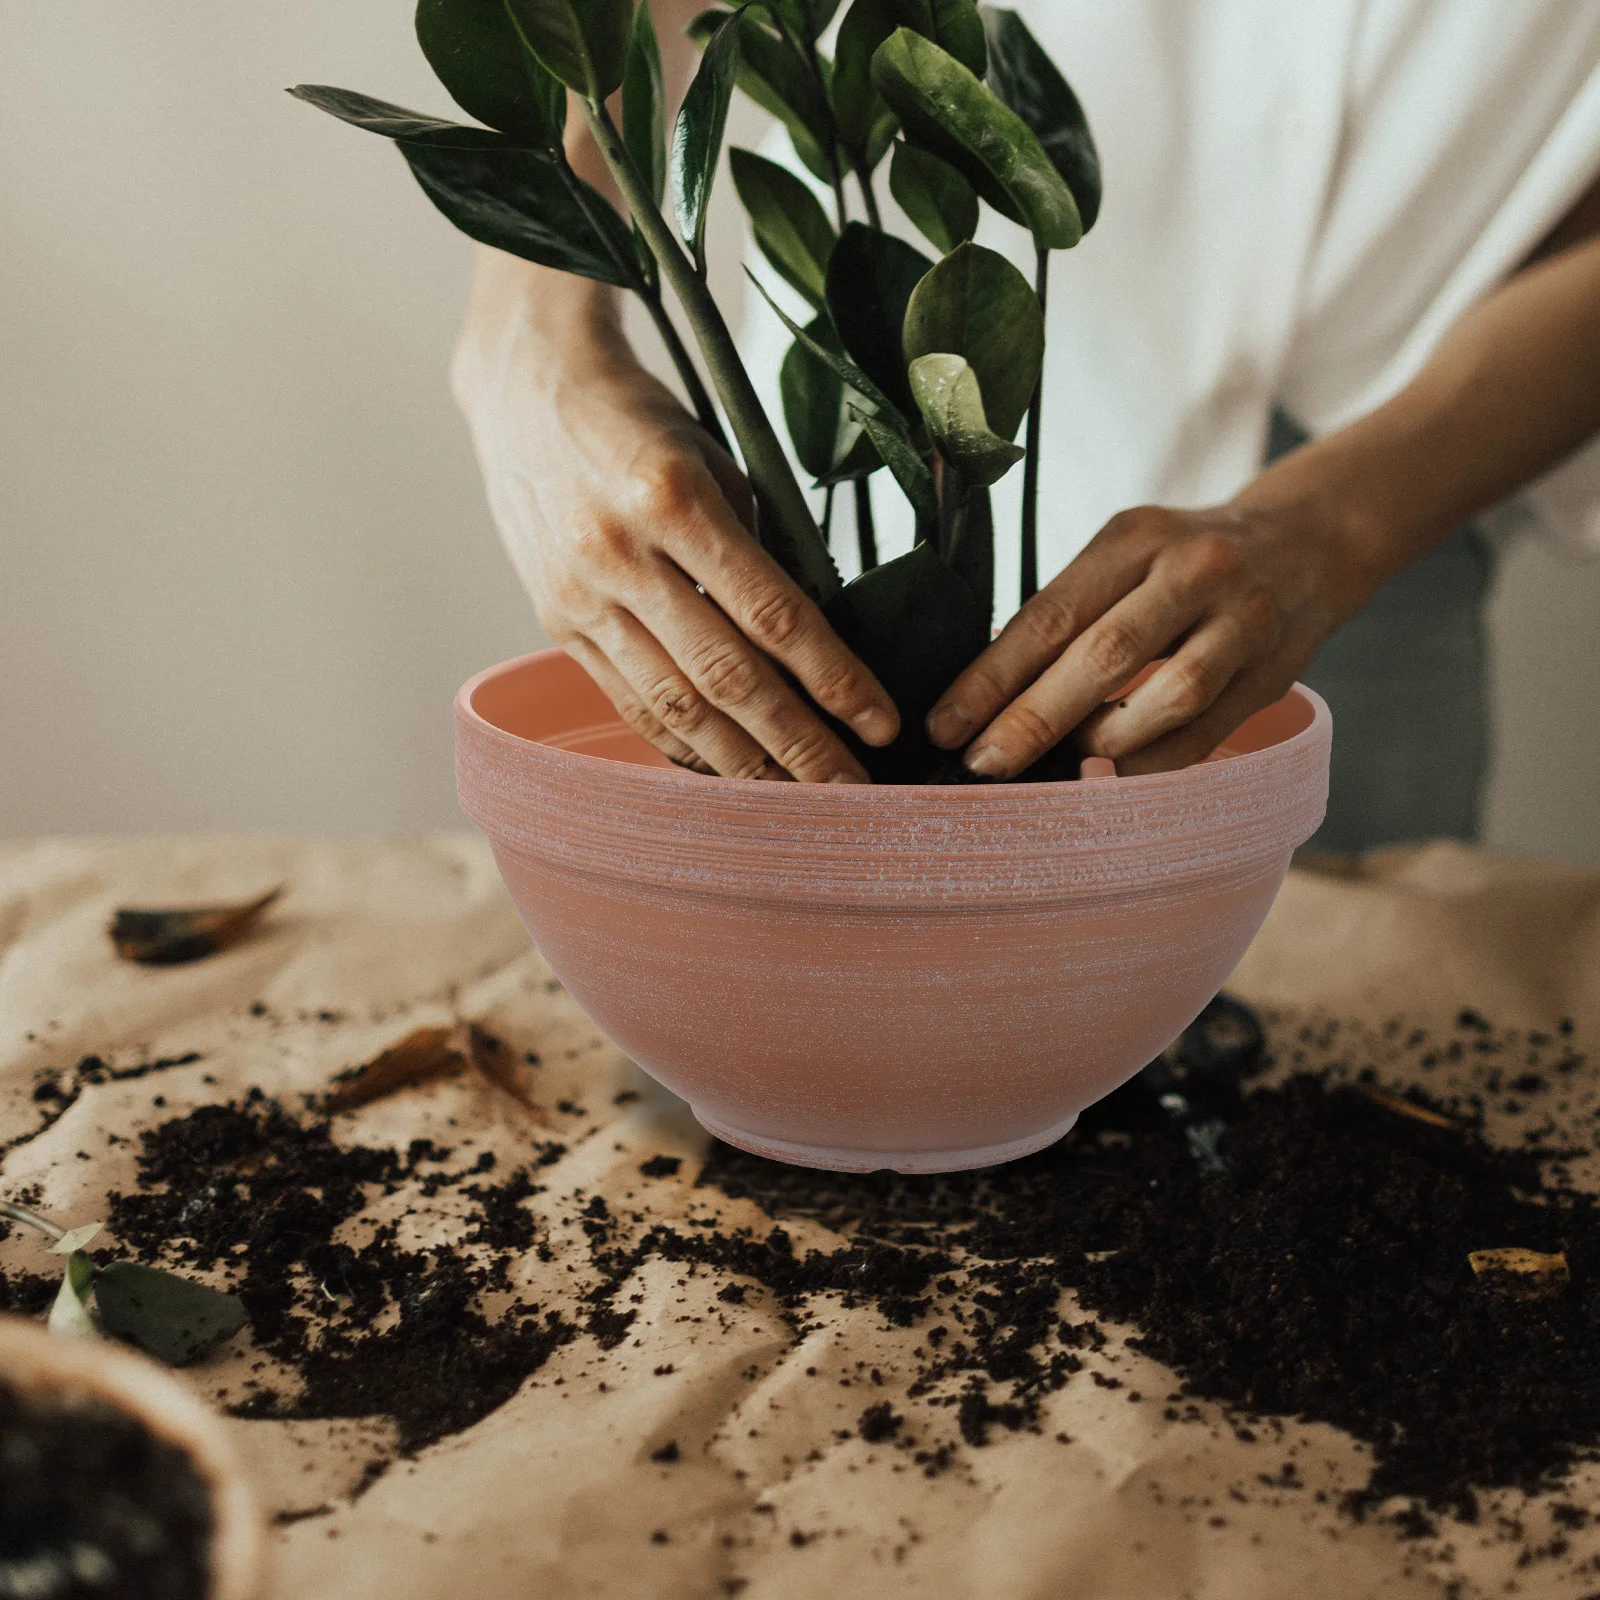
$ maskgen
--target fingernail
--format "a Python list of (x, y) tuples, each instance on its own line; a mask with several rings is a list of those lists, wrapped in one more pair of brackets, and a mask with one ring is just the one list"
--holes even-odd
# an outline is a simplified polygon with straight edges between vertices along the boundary
[(860, 786), (870, 784), (870, 777), (863, 771), (857, 774), (846, 771), (837, 773), (827, 780), (828, 784), (839, 784)]
[(979, 776), (997, 778), (1004, 775), (1007, 763), (998, 747), (991, 745), (979, 745), (968, 752), (963, 763), (969, 771)]
[(851, 725), (864, 741), (875, 746), (887, 744), (893, 740), (898, 730), (897, 719), (893, 713), (874, 707), (859, 713), (851, 719)]
[(927, 721), (927, 732), (934, 744), (942, 748), (951, 748), (959, 744), (967, 729), (967, 718), (951, 704), (934, 708)]

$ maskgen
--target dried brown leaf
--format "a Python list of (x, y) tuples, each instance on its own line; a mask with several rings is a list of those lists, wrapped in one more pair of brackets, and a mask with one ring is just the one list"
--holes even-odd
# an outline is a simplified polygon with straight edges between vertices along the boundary
[(549, 1116), (534, 1099), (532, 1075), (502, 1040), (475, 1023), (469, 1025), (468, 1037), (469, 1051), (471, 1062), (486, 1079), (515, 1100), (543, 1127), (552, 1126)]
[(334, 1080), (340, 1085), (325, 1100), (325, 1109), (330, 1113), (348, 1111), (374, 1102), (401, 1089), (450, 1076), (465, 1069), (466, 1058), (458, 1046), (457, 1029), (446, 1026), (419, 1028), (369, 1061)]
[(238, 942), (283, 892), (283, 884), (256, 899), (238, 904), (158, 909), (117, 909), (108, 931), (119, 958), (149, 965), (178, 965), (211, 956)]
[(1497, 1290), (1517, 1299), (1534, 1300), (1553, 1298), (1564, 1291), (1571, 1282), (1570, 1267), (1563, 1252), (1545, 1253), (1521, 1247), (1505, 1247), (1470, 1252), (1468, 1258), (1474, 1274), (1485, 1287)]

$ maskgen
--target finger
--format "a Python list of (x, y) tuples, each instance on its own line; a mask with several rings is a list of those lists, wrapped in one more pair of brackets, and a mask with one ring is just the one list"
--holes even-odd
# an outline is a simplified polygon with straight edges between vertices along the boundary
[(717, 605), (738, 631), (787, 668), (817, 704), (850, 727), (867, 743), (881, 746), (892, 742), (899, 730), (899, 713), (887, 691), (840, 639), (819, 608), (747, 532), (733, 538), (726, 518), (701, 498), (692, 514), (673, 519), (662, 531), (662, 549)]
[(1147, 680), (1125, 696), (1091, 714), (1077, 732), (1084, 753), (1120, 762), (1150, 743), (1203, 717), (1241, 671), (1266, 654), (1276, 642), (1276, 630), (1269, 606), (1240, 605), (1205, 620)]
[(751, 779), (769, 776), (772, 765), (764, 748), (702, 694), (663, 646), (639, 620), (619, 608), (611, 608), (590, 626), (590, 635), (657, 721), (723, 776)]
[(660, 579), (650, 584), (649, 609), (638, 616), (707, 702), (740, 726), (785, 770), (801, 782), (867, 782), (865, 770), (818, 714), (785, 682), (771, 661), (705, 596), (698, 593), (682, 573), (663, 561)]
[(925, 724), (930, 738), (940, 748), (957, 749), (993, 719), (1052, 664), (1092, 620), (1106, 612), (1147, 577), (1153, 554), (1145, 540), (1133, 538), (1096, 539), (1061, 573), (1020, 608), (993, 643), (956, 680), (935, 705)]
[(988, 725), (970, 748), (964, 762), (971, 771), (990, 778), (1013, 778), (1052, 747), (1128, 682), (1196, 621), (1205, 602), (1201, 596), (1180, 581), (1152, 576), (1087, 628), (1047, 670)]
[(1282, 697), (1294, 683), (1294, 671), (1274, 660), (1242, 672), (1202, 717), (1144, 747), (1116, 765), (1122, 776), (1178, 770), (1205, 759), (1249, 717)]
[(588, 640), (579, 635), (562, 645), (566, 653), (576, 661), (604, 692), (630, 729), (674, 761), (688, 766), (700, 760), (691, 748), (664, 726), (648, 709), (624, 678), (611, 664), (600, 650)]

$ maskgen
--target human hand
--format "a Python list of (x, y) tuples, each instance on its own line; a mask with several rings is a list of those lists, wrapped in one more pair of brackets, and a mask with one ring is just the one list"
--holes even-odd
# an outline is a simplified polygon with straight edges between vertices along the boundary
[[(1204, 758), (1248, 717), (1285, 693), (1329, 634), (1363, 605), (1374, 587), (1338, 528), (1309, 503), (1256, 504), (1243, 497), (1229, 506), (1195, 512), (1142, 507), (1116, 515), (1067, 568), (1022, 607), (993, 644), (954, 683), (928, 716), (929, 736), (943, 749), (971, 743), (965, 762), (972, 771), (995, 778), (1015, 777), (1069, 734), (1082, 755), (1109, 757), (1124, 775), (1171, 770)], [(1109, 704), (1145, 666), (1166, 659), (1140, 686)]]
[[(867, 782), (867, 773), (816, 709), (820, 705), (871, 744), (888, 744), (898, 732), (898, 713), (886, 692), (837, 637), (819, 610), (750, 535), (750, 490), (734, 464), (630, 351), (607, 301), (552, 274), (539, 284), (544, 303), (507, 297), (505, 285), (477, 283), (454, 370), (456, 393), (471, 422), (496, 522), (547, 633), (589, 672), (633, 729), (679, 763), (735, 777), (788, 777), (807, 782)], [(487, 274), (525, 271), (517, 264), (485, 263)], [(780, 663), (816, 705), (785, 680)]]

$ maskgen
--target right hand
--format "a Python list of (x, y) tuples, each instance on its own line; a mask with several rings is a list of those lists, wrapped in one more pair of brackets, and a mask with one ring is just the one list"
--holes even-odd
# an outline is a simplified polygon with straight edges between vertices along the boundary
[[(837, 637), (819, 610), (750, 535), (751, 492), (734, 463), (628, 349), (611, 299), (591, 285), (501, 258), (480, 261), (467, 323), (452, 366), (455, 391), (471, 425), (496, 524), (546, 632), (589, 672), (633, 730), (677, 762), (730, 777), (859, 783), (869, 781), (865, 770), (815, 708), (821, 706), (872, 745), (889, 744), (898, 733), (899, 715), (885, 690)], [(774, 664), (781, 663), (816, 704), (810, 706)]]

